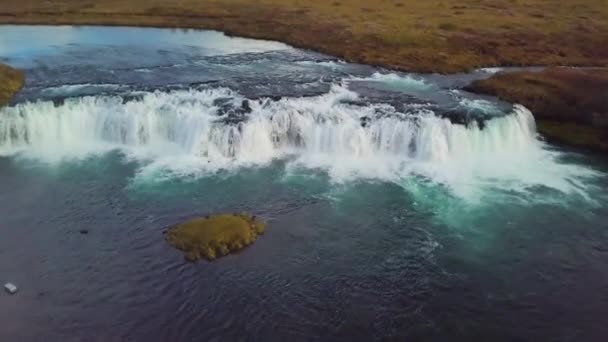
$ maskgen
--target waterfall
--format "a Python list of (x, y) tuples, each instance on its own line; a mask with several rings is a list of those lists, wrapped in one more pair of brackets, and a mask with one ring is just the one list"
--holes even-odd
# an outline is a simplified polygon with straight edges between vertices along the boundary
[[(251, 100), (249, 113), (235, 111), (245, 99), (234, 91), (222, 88), (217, 89), (146, 93), (128, 101), (120, 97), (92, 96), (67, 99), (60, 106), (49, 102), (24, 103), (0, 110), (0, 155), (24, 154), (50, 160), (58, 160), (118, 149), (131, 156), (148, 160), (167, 168), (188, 166), (211, 171), (247, 165), (262, 165), (276, 158), (292, 158), (294, 163), (308, 167), (326, 169), (334, 178), (355, 177), (398, 179), (414, 173), (445, 184), (465, 184), (473, 178), (530, 180), (544, 184), (551, 174), (561, 172), (552, 154), (543, 148), (543, 143), (537, 139), (534, 118), (526, 108), (516, 105), (510, 114), (485, 121), (482, 128), (474, 122), (468, 125), (455, 124), (424, 107), (414, 108), (408, 113), (400, 113), (389, 105), (377, 104), (360, 105), (357, 94), (337, 84), (326, 94), (317, 97)], [(560, 188), (569, 182), (562, 177), (558, 177)], [(221, 110), (226, 103), (234, 110)]]

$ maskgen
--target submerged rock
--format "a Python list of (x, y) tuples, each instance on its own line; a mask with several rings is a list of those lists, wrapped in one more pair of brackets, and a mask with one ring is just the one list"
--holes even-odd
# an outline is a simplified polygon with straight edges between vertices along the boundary
[(221, 121), (222, 123), (235, 125), (240, 123), (246, 120), (248, 114), (252, 112), (250, 105), (249, 100), (243, 100), (239, 106), (234, 104), (232, 98), (221, 98), (214, 100), (214, 104), (217, 108), (217, 115), (222, 117)]
[(193, 262), (203, 258), (211, 261), (219, 257), (238, 251), (251, 244), (255, 241), (258, 235), (262, 234), (265, 230), (265, 223), (254, 216), (243, 214), (223, 214), (219, 215), (212, 215), (201, 218), (196, 218), (176, 225), (171, 227), (164, 233), (166, 241), (172, 246), (184, 252), (186, 260)]

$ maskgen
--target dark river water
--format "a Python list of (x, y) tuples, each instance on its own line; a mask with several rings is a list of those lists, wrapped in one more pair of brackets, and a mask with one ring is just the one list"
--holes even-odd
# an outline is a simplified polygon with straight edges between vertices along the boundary
[[(227, 37), (218, 32), (135, 28), (0, 26), (0, 60), (26, 70), (27, 85), (8, 108), (0, 109), (0, 283), (13, 282), (20, 288), (16, 295), (0, 294), (0, 341), (453, 341), (605, 341), (608, 332), (608, 207), (606, 200), (608, 162), (601, 157), (548, 144), (536, 132), (533, 115), (525, 108), (460, 90), (472, 80), (490, 76), (492, 68), (459, 75), (416, 75), (353, 64), (278, 43)], [(207, 213), (251, 212), (268, 220), (268, 232), (249, 248), (214, 262), (189, 263), (163, 240), (162, 231), (171, 224)]]

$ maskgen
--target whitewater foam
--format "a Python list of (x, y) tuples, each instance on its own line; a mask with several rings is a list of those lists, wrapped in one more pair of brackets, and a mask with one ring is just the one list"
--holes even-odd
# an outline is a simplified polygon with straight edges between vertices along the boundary
[(490, 74), (493, 74), (501, 72), (505, 69), (504, 68), (498, 67), (488, 67), (486, 68), (481, 68), (477, 70), (480, 72), (486, 73)]
[(485, 121), (483, 129), (474, 122), (467, 126), (456, 124), (437, 116), (428, 108), (414, 108), (404, 114), (385, 104), (352, 105), (359, 95), (345, 87), (334, 85), (329, 93), (315, 97), (250, 101), (251, 112), (235, 123), (229, 124), (224, 121), (232, 113), (221, 111), (215, 101), (228, 98), (234, 107), (240, 106), (244, 98), (230, 89), (217, 89), (145, 93), (136, 99), (125, 101), (122, 97), (94, 96), (68, 99), (60, 106), (49, 102), (24, 103), (0, 110), (0, 156), (19, 155), (54, 162), (117, 149), (142, 163), (141, 176), (163, 173), (171, 176), (204, 174), (246, 166), (266, 165), (275, 158), (286, 158), (296, 167), (324, 169), (337, 182), (358, 178), (382, 179), (397, 182), (410, 177), (420, 177), (445, 186), (459, 197), (474, 198), (487, 185), (523, 191), (534, 186), (545, 186), (565, 192), (584, 191), (583, 178), (593, 173), (579, 166), (559, 163), (559, 154), (550, 151), (537, 139), (533, 116), (526, 108), (516, 105), (511, 114)]
[(336, 61), (331, 60), (329, 61), (300, 61), (295, 63), (308, 66), (320, 66), (332, 69), (337, 69), (343, 67), (347, 65), (344, 61), (340, 60)]
[(478, 111), (487, 114), (496, 114), (500, 113), (500, 109), (495, 105), (491, 102), (486, 100), (480, 99), (474, 99), (460, 98), (458, 106), (465, 109), (469, 111)]
[(48, 96), (69, 96), (81, 94), (86, 93), (97, 93), (101, 92), (118, 90), (122, 88), (126, 88), (126, 86), (115, 84), (97, 84), (85, 83), (83, 84), (75, 84), (63, 85), (51, 87), (47, 87), (43, 89), (41, 93)]
[(396, 89), (406, 90), (421, 91), (427, 90), (432, 88), (432, 84), (427, 83), (425, 80), (406, 74), (387, 73), (385, 74), (376, 72), (369, 77), (359, 78), (361, 77), (354, 77), (349, 80), (356, 81), (379, 82)]

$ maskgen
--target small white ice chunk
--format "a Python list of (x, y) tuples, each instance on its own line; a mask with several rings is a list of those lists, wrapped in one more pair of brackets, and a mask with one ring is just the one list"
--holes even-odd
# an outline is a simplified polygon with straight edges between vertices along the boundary
[(14, 284), (10, 283), (6, 283), (4, 286), (5, 291), (12, 295), (13, 294), (15, 294), (18, 290), (18, 289)]

